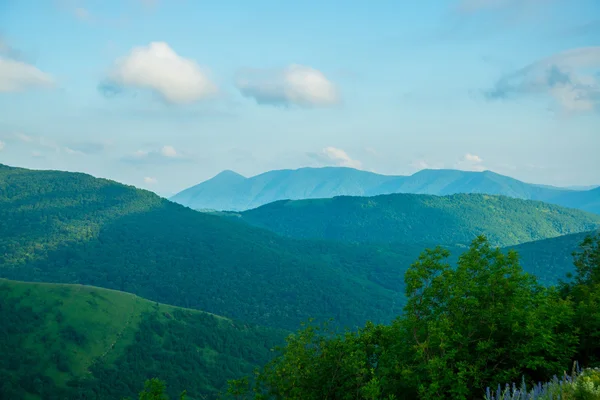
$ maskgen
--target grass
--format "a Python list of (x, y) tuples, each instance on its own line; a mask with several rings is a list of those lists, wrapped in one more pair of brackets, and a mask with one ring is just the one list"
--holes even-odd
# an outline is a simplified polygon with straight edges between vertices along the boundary
[[(209, 313), (156, 303), (128, 293), (82, 285), (20, 282), (0, 279), (0, 311), (14, 314), (7, 327), (12, 342), (0, 341), (0, 353), (7, 354), (12, 351), (12, 359), (35, 359), (32, 374), (49, 380), (59, 390), (71, 390), (72, 382), (94, 382), (99, 379), (121, 379), (119, 368), (126, 367), (129, 372), (145, 376), (159, 373), (153, 365), (160, 365), (161, 360), (169, 358), (188, 360), (193, 358), (198, 371), (222, 368), (225, 372), (230, 363), (250, 372), (257, 365), (256, 361), (265, 362), (264, 353), (270, 352), (266, 342), (275, 337), (284, 338), (282, 334), (251, 327)], [(131, 357), (138, 349), (146, 347), (139, 335), (150, 336), (154, 344), (152, 359), (136, 367)], [(217, 380), (208, 373), (198, 379), (197, 392), (213, 393), (221, 389), (221, 377)], [(246, 345), (253, 342), (258, 349), (249, 357), (223, 344), (223, 340), (230, 340)], [(7, 379), (17, 386), (20, 377), (19, 366), (3, 370), (0, 362), (0, 373), (8, 375)], [(22, 396), (29, 399), (45, 398), (46, 392), (37, 394), (25, 388)], [(189, 338), (203, 338), (195, 343)], [(0, 399), (4, 395), (0, 384)], [(189, 357), (189, 352), (195, 353), (196, 357)], [(123, 389), (123, 394), (128, 394), (127, 389)], [(165, 332), (162, 336), (155, 332)]]

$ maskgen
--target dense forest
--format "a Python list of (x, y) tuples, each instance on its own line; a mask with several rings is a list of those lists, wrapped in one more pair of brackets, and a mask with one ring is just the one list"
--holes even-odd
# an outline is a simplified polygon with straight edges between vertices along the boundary
[(284, 331), (263, 328), (197, 311), (178, 308), (148, 301), (127, 293), (86, 286), (19, 282), (0, 280), (0, 378), (0, 399), (38, 398), (46, 400), (59, 399), (120, 399), (124, 397), (136, 397), (146, 379), (155, 377), (169, 382), (174, 389), (168, 394), (175, 396), (177, 387), (186, 387), (192, 398), (214, 398), (226, 388), (227, 380), (247, 374), (271, 359), (273, 346), (283, 343)]
[[(600, 400), (600, 371), (583, 372), (569, 380), (566, 373), (576, 361), (586, 368), (600, 367), (600, 236), (585, 238), (574, 258), (575, 273), (572, 282), (550, 287), (540, 286), (535, 277), (522, 271), (516, 252), (505, 253), (491, 246), (484, 236), (477, 238), (460, 258), (456, 269), (447, 264), (448, 251), (440, 247), (425, 251), (405, 274), (408, 301), (401, 315), (390, 325), (368, 323), (359, 330), (340, 333), (325, 326), (311, 325), (290, 336), (278, 356), (252, 377), (230, 382), (229, 391), (239, 399), (413, 399), (514, 399), (553, 399)], [(551, 380), (565, 370), (565, 379)]]
[(301, 321), (311, 317), (324, 320), (333, 317), (343, 326), (358, 326), (368, 320), (389, 321), (403, 304), (402, 272), (423, 248), (419, 245), (408, 245), (389, 248), (358, 246), (320, 241), (291, 240), (245, 224), (198, 212), (170, 202), (149, 192), (87, 175), (52, 171), (35, 171), (3, 167), (0, 174), (0, 276), (17, 280), (86, 284), (134, 293), (155, 301), (202, 310), (259, 324), (295, 330)]
[(506, 246), (568, 234), (589, 231), (600, 227), (600, 215), (593, 214), (535, 201), (529, 201), (500, 196), (477, 194), (459, 194), (441, 197), (437, 196), (408, 194), (394, 194), (371, 197), (352, 197), (342, 196), (330, 199), (280, 201), (237, 214), (229, 214), (233, 219), (237, 216), (250, 224), (268, 229), (279, 234), (296, 238), (325, 239), (353, 242), (426, 243), (453, 245), (459, 244), (468, 245), (474, 236), (485, 234), (494, 246)]

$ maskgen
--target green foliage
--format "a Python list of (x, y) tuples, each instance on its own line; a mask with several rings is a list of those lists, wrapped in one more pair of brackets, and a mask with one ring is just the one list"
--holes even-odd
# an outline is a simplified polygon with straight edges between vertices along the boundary
[[(133, 397), (139, 390), (139, 384), (152, 375), (166, 381), (173, 387), (186, 388), (192, 393), (210, 399), (226, 388), (227, 380), (246, 375), (255, 368), (268, 362), (272, 356), (271, 348), (283, 342), (284, 332), (252, 326), (201, 312), (157, 304), (126, 293), (76, 285), (38, 284), (0, 280), (0, 355), (0, 374), (3, 378), (0, 387), (0, 398), (13, 399), (27, 398), (56, 399), (72, 398), (99, 399), (119, 399), (126, 396)], [(180, 394), (170, 389), (164, 392), (174, 399)]]
[(600, 366), (600, 234), (593, 236), (589, 236), (582, 242), (578, 251), (574, 252), (575, 275), (570, 283), (562, 285), (562, 291), (564, 296), (572, 300), (575, 305), (575, 314), (574, 325), (578, 327), (581, 337), (577, 359), (585, 365)]
[(506, 248), (506, 250), (514, 250), (519, 254), (519, 258), (524, 270), (538, 277), (539, 281), (546, 285), (556, 285), (568, 275), (575, 272), (575, 268), (573, 264), (573, 252), (577, 250), (586, 237), (596, 232), (583, 232), (581, 233), (571, 234), (549, 239), (530, 242)]
[(484, 237), (478, 237), (459, 259), (457, 267), (452, 269), (447, 262), (449, 252), (441, 247), (425, 251), (406, 273), (406, 293), (408, 300), (402, 315), (390, 325), (367, 324), (363, 329), (342, 334), (309, 326), (289, 338), (280, 355), (260, 371), (244, 392), (241, 380), (232, 383), (239, 398), (269, 399), (383, 399), (387, 398), (410, 399), (479, 399), (486, 387), (523, 378), (529, 382), (547, 379), (570, 363), (577, 351), (578, 337), (572, 326), (575, 312), (571, 300), (562, 298), (558, 290), (540, 286), (534, 277), (522, 271), (516, 252), (506, 254), (490, 245)]
[(166, 388), (166, 383), (157, 378), (153, 378), (146, 381), (144, 385), (144, 389), (140, 392), (139, 396), (139, 400), (168, 400), (169, 398), (165, 392)]
[(543, 384), (539, 383), (529, 390), (524, 380), (520, 387), (507, 385), (504, 389), (499, 385), (495, 393), (488, 389), (486, 393), (485, 400), (517, 400), (521, 399), (534, 400), (553, 400), (557, 399), (568, 400), (600, 400), (600, 369), (591, 369), (579, 370), (574, 367), (573, 372), (569, 375), (565, 374), (559, 379), (557, 375), (550, 381)]
[(560, 298), (557, 290), (540, 287), (533, 276), (523, 273), (515, 253), (504, 254), (498, 249), (492, 249), (485, 239), (481, 237), (474, 241), (469, 251), (461, 256), (455, 271), (442, 261), (448, 255), (442, 250), (427, 251), (406, 273), (408, 303), (405, 309), (405, 317), (397, 323), (413, 353), (410, 367), (421, 398), (432, 399), (446, 396), (457, 399), (468, 398), (474, 393), (481, 393), (489, 383), (507, 381), (525, 375), (527, 380), (536, 381), (551, 374), (569, 362), (575, 351), (577, 338), (570, 328), (573, 312), (569, 302)]
[(467, 246), (475, 236), (484, 234), (494, 246), (506, 246), (573, 233), (593, 230), (600, 227), (600, 216), (549, 204), (506, 197), (477, 194), (459, 194), (443, 197), (409, 194), (393, 194), (373, 197), (338, 197), (331, 199), (280, 201), (240, 213), (243, 220), (249, 223), (289, 237), (317, 239), (329, 239), (349, 242), (416, 243), (448, 245), (461, 244)]
[(152, 193), (87, 175), (53, 171), (34, 171), (5, 167), (0, 170), (0, 276), (7, 279), (65, 283), (79, 283), (130, 292), (155, 301), (202, 310), (259, 324), (295, 330), (300, 322), (311, 317), (322, 320), (332, 317), (342, 326), (360, 326), (369, 319), (389, 322), (402, 308), (402, 271), (421, 250), (421, 246), (409, 245), (396, 249), (288, 239), (241, 223), (194, 211), (160, 198)]
[[(139, 396), (139, 400), (170, 400), (169, 396), (165, 393), (166, 391), (166, 383), (158, 378), (153, 378), (146, 381), (144, 385), (144, 389), (140, 392)], [(179, 400), (186, 400), (187, 391), (184, 390), (179, 396)]]

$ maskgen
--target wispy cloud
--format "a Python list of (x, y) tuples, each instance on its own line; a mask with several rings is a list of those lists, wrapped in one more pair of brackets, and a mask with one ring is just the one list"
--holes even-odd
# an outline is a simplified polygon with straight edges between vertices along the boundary
[(335, 105), (341, 100), (337, 87), (321, 72), (311, 67), (295, 64), (282, 69), (245, 69), (238, 72), (235, 83), (239, 91), (246, 97), (253, 98), (259, 105), (312, 107), (321, 107)]
[(199, 66), (195, 61), (179, 56), (166, 42), (153, 42), (148, 45), (134, 48), (129, 54), (115, 61), (114, 65), (103, 82), (99, 86), (100, 92), (108, 96), (115, 95), (126, 89), (135, 89), (148, 90), (159, 95), (166, 103), (177, 104), (188, 104), (214, 96), (218, 91), (217, 87), (209, 78), (208, 73)]
[(600, 70), (600, 47), (588, 47), (575, 49), (563, 52), (533, 63), (521, 69), (501, 77), (492, 88), (483, 93), (488, 100), (509, 99), (534, 95), (551, 97), (562, 110), (571, 113), (597, 111), (600, 107), (600, 84), (598, 74)]
[(83, 142), (79, 142), (61, 143), (49, 138), (37, 135), (26, 134), (21, 132), (15, 132), (1, 136), (3, 141), (10, 143), (14, 143), (18, 145), (33, 148), (33, 152), (37, 154), (36, 158), (41, 156), (49, 151), (53, 153), (60, 153), (68, 155), (86, 155), (97, 154), (108, 149), (111, 143)]
[(476, 171), (480, 172), (487, 169), (483, 164), (483, 160), (479, 155), (468, 153), (463, 156), (463, 158), (456, 163), (455, 166), (456, 169), (470, 171)]
[(2, 151), (5, 147), (5, 143), (2, 141), (0, 141), (0, 151)]
[(149, 150), (141, 149), (136, 151), (122, 158), (121, 161), (133, 164), (162, 164), (166, 163), (189, 162), (193, 160), (189, 155), (178, 151), (172, 145), (166, 145), (156, 149)]
[(314, 153), (307, 153), (308, 156), (323, 165), (330, 165), (348, 167), (358, 169), (362, 168), (362, 163), (358, 160), (354, 159), (347, 154), (344, 150), (334, 147), (331, 146), (323, 148), (320, 152)]
[(49, 74), (42, 71), (33, 65), (26, 62), (22, 59), (22, 54), (11, 46), (0, 36), (0, 92), (19, 92), (36, 88), (46, 88), (53, 87), (55, 82), (54, 78)]
[(158, 180), (156, 178), (152, 177), (145, 177), (143, 180), (145, 184), (150, 185), (154, 185), (158, 183)]
[(444, 167), (442, 163), (437, 163), (428, 161), (424, 159), (418, 159), (413, 161), (408, 165), (411, 167), (415, 170), (420, 171), (418, 170), (429, 169), (441, 169)]

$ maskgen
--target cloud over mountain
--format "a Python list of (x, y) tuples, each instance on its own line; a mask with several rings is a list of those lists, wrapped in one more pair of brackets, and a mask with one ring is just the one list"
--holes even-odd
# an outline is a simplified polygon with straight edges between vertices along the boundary
[(210, 79), (207, 73), (195, 61), (179, 56), (166, 42), (153, 42), (148, 45), (134, 48), (130, 53), (120, 59), (116, 60), (105, 81), (100, 84), (100, 90), (105, 94), (117, 93), (125, 88), (149, 90), (157, 94), (168, 103), (177, 104), (187, 104), (208, 98), (216, 94), (218, 90), (216, 86)]
[(292, 64), (282, 69), (246, 69), (238, 72), (235, 83), (242, 95), (253, 99), (259, 104), (281, 106), (318, 107), (330, 106), (338, 103), (340, 99), (338, 89), (322, 72), (311, 67), (296, 64)]
[(320, 164), (323, 165), (348, 167), (358, 169), (362, 168), (362, 163), (358, 160), (352, 158), (342, 149), (329, 146), (324, 148), (320, 152), (312, 153), (306, 153), (309, 157), (315, 160)]

